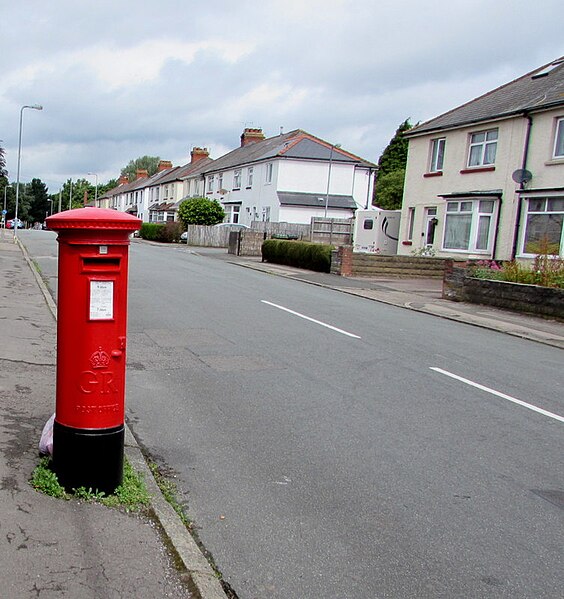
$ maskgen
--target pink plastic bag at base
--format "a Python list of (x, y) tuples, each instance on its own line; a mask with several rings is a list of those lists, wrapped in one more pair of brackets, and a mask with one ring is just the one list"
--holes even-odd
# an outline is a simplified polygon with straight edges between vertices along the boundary
[(40, 440), (39, 445), (39, 450), (40, 454), (45, 455), (52, 455), (53, 451), (53, 428), (54, 424), (55, 414), (53, 414), (46, 423), (43, 429)]

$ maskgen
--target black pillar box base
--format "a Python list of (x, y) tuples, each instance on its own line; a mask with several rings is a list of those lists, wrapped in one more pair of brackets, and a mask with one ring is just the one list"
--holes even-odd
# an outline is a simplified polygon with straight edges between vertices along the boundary
[(109, 429), (78, 429), (65, 426), (55, 421), (53, 432), (53, 466), (60, 484), (68, 491), (81, 487), (110, 494), (123, 482), (124, 438), (125, 429), (123, 425)]

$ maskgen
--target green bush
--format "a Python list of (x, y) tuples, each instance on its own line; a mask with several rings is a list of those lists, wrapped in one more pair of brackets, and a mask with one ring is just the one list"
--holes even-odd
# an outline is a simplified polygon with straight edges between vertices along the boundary
[(140, 230), (140, 238), (151, 241), (160, 241), (161, 232), (165, 225), (158, 223), (143, 223)]
[(140, 230), (140, 237), (146, 240), (168, 243), (179, 242), (183, 229), (182, 223), (178, 222), (168, 222), (164, 223), (143, 223)]
[(264, 261), (297, 267), (322, 272), (330, 272), (331, 260), (331, 252), (334, 248), (329, 245), (312, 243), (300, 241), (291, 241), (275, 239), (264, 240), (262, 247), (262, 256)]

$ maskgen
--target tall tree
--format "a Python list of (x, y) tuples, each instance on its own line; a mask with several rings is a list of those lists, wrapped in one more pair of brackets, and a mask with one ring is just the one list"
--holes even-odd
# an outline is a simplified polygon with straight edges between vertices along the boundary
[(408, 141), (405, 137), (404, 133), (412, 128), (408, 118), (400, 124), (394, 136), (384, 150), (378, 161), (378, 172), (374, 192), (373, 204), (384, 209), (397, 209), (401, 208), (403, 192), (403, 182), (405, 175), (405, 170), (407, 161)]
[(27, 215), (28, 220), (35, 222), (43, 222), (48, 214), (50, 213), (50, 206), (48, 190), (46, 185), (40, 179), (34, 178), (28, 186), (29, 190), (30, 202)]
[(149, 156), (145, 155), (129, 162), (121, 171), (121, 175), (127, 175), (130, 181), (134, 180), (136, 175), (136, 171), (144, 169), (148, 171), (149, 177), (157, 172), (160, 157)]
[(2, 147), (3, 142), (4, 141), (0, 140), (0, 178), (4, 180), (5, 180), (6, 184), (7, 182), (8, 173), (6, 168), (5, 151), (3, 145)]

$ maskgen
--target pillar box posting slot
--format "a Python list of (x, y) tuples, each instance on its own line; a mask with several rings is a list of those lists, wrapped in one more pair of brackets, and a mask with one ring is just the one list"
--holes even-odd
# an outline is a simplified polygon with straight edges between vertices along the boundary
[(141, 220), (128, 214), (107, 209), (84, 208), (62, 212), (47, 218), (48, 229), (59, 232), (58, 288), (56, 409), (53, 436), (53, 465), (61, 484), (68, 490), (81, 487), (112, 493), (123, 479), (127, 305), (127, 288), (129, 237), (132, 232), (140, 228)]

